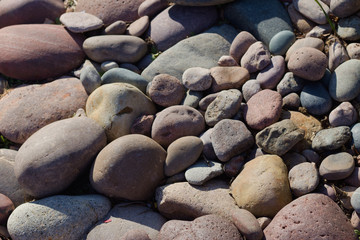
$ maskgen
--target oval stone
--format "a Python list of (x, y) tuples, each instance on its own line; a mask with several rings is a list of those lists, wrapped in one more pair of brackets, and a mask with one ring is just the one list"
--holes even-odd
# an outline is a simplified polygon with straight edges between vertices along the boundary
[(347, 17), (355, 13), (359, 10), (360, 10), (360, 2), (356, 0), (331, 0), (330, 3), (330, 9), (333, 14), (338, 17), (341, 18)]
[(329, 122), (332, 127), (343, 126), (350, 126), (356, 122), (358, 118), (358, 114), (354, 106), (349, 102), (343, 102), (329, 113)]
[(360, 22), (360, 17), (354, 15), (347, 18), (343, 18), (339, 20), (338, 24), (337, 33), (342, 39), (349, 41), (356, 41), (360, 39), (360, 26), (359, 28)]
[(0, 60), (0, 73), (10, 77), (26, 81), (42, 80), (48, 78), (58, 77), (72, 70), (80, 65), (84, 61), (85, 55), (82, 49), (83, 37), (73, 33), (69, 33), (63, 26), (46, 24), (26, 24), (10, 26), (0, 29), (0, 44), (2, 47), (2, 56)]
[(82, 33), (98, 29), (102, 27), (103, 25), (103, 21), (97, 17), (91, 14), (83, 12), (68, 12), (63, 14), (62, 14), (60, 18), (60, 22), (65, 25), (65, 27), (71, 31), (72, 32), (78, 33)]
[(295, 35), (292, 31), (286, 30), (282, 31), (281, 31), (272, 37), (269, 44), (269, 50), (272, 54), (277, 55), (284, 55), (289, 48), (295, 41)]
[(240, 63), (242, 63), (240, 65), (245, 68), (250, 72), (248, 73), (253, 73), (263, 69), (268, 65), (270, 64), (271, 60), (271, 56), (269, 51), (265, 45), (261, 42), (259, 41), (254, 43), (247, 49), (247, 50), (241, 59)]
[(344, 179), (351, 175), (353, 171), (355, 166), (355, 162), (352, 156), (348, 153), (344, 152), (341, 152), (336, 154), (332, 154), (325, 158), (321, 163), (319, 169), (320, 175), (324, 178), (328, 180), (339, 180)]
[(284, 75), (286, 66), (285, 65), (285, 61), (283, 57), (281, 56), (275, 56), (271, 58), (271, 60), (270, 64), (260, 71), (256, 78), (257, 81), (259, 82), (262, 89), (271, 89), (275, 88)]
[(229, 52), (229, 55), (232, 56), (237, 63), (240, 63), (240, 60), (250, 46), (257, 41), (254, 36), (250, 33), (246, 31), (241, 31), (234, 39), (231, 44)]
[(289, 181), (291, 190), (294, 194), (294, 195), (298, 197), (314, 191), (318, 185), (320, 180), (318, 172), (314, 164), (306, 162), (297, 165), (292, 168), (289, 172)]
[(332, 105), (332, 101), (330, 95), (321, 82), (312, 82), (314, 83), (309, 83), (305, 86), (304, 87), (300, 94), (300, 100), (301, 104), (305, 109), (306, 107), (307, 112), (314, 115), (320, 115), (327, 114), (331, 109)]
[(313, 37), (307, 37), (305, 38), (299, 39), (295, 41), (293, 45), (290, 47), (286, 53), (286, 56), (285, 61), (288, 61), (290, 57), (294, 52), (303, 47), (311, 47), (317, 49), (321, 51), (324, 49), (324, 43), (321, 39)]
[(328, 5), (327, 5), (321, 1), (318, 3), (321, 4), (321, 8), (316, 1), (298, 0), (294, 0), (293, 3), (296, 10), (297, 10), (306, 17), (318, 24), (320, 25), (322, 24), (326, 24), (327, 20), (326, 16), (323, 11), (327, 14), (329, 13), (329, 9)]

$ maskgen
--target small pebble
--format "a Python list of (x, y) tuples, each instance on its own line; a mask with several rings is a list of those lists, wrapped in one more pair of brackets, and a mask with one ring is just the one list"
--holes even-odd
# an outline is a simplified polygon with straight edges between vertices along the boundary
[(302, 163), (304, 163), (306, 162), (306, 158), (302, 155), (296, 152), (291, 151), (282, 156), (282, 158), (287, 167), (289, 171), (294, 167)]
[(125, 33), (127, 27), (126, 22), (120, 20), (111, 24), (105, 28), (104, 32), (108, 35), (121, 35)]
[(206, 111), (207, 108), (212, 101), (214, 101), (219, 94), (221, 92), (217, 92), (217, 93), (210, 94), (202, 98), (199, 103), (199, 108), (204, 111)]
[(95, 16), (91, 14), (84, 12), (69, 12), (62, 14), (60, 17), (60, 22), (65, 25), (66, 28), (70, 31), (76, 33), (82, 33), (87, 32), (101, 28), (104, 24), (102, 20)]
[(358, 114), (356, 110), (353, 105), (349, 102), (343, 102), (329, 113), (329, 122), (332, 127), (343, 126), (350, 126), (356, 122), (358, 118)]
[(232, 56), (221, 56), (219, 60), (218, 61), (218, 66), (237, 66), (239, 65), (236, 61)]
[(237, 63), (240, 63), (240, 61), (242, 57), (251, 45), (257, 41), (254, 36), (250, 33), (246, 31), (241, 31), (234, 39), (231, 44), (229, 52), (229, 55), (233, 57)]
[(193, 67), (186, 70), (185, 70), (182, 76), (182, 82), (185, 87), (190, 90), (197, 91), (204, 91), (211, 87), (211, 86), (213, 79), (210, 73), (210, 70), (205, 68), (199, 67)]
[(86, 66), (81, 70), (80, 79), (80, 80), (84, 87), (88, 95), (89, 94), (90, 95), (95, 89), (101, 86), (101, 78), (99, 74), (93, 65), (90, 65), (92, 64)]
[(354, 229), (359, 230), (360, 230), (360, 218), (359, 214), (355, 211), (354, 210), (351, 216), (351, 220), (350, 220), (352, 225)]
[(203, 96), (204, 95), (203, 92), (199, 91), (188, 90), (187, 92), (186, 90), (186, 94), (181, 104), (182, 105), (191, 106), (189, 107), (197, 108), (199, 105), (199, 103)]
[(296, 40), (295, 35), (292, 31), (286, 30), (282, 31), (281, 31), (274, 35), (270, 41), (269, 45), (269, 49), (272, 54), (277, 55), (285, 55), (286, 52), (289, 48), (295, 41)]
[(223, 169), (225, 174), (230, 177), (236, 177), (240, 172), (245, 163), (245, 159), (243, 155), (239, 155), (232, 157), (229, 161), (225, 163)]
[(277, 86), (277, 93), (278, 91), (281, 95), (282, 96), (288, 95), (289, 93), (296, 92), (300, 92), (302, 89), (304, 85), (304, 80), (301, 78), (297, 76), (296, 76), (291, 72), (287, 72), (280, 81)]
[(351, 175), (354, 169), (355, 165), (355, 163), (353, 157), (349, 154), (345, 152), (341, 152), (336, 154), (332, 154), (325, 158), (320, 165), (319, 170), (320, 176), (328, 180), (341, 180), (346, 178)]
[(312, 148), (316, 151), (323, 151), (334, 150), (338, 149), (351, 139), (351, 132), (349, 127), (347, 126), (339, 126), (341, 127), (336, 127), (327, 129), (319, 130), (321, 131), (317, 132), (312, 142)]
[(275, 56), (271, 58), (271, 61), (269, 65), (259, 72), (256, 78), (256, 79), (260, 84), (262, 89), (272, 89), (276, 87), (279, 82), (282, 78), (285, 72), (285, 62), (283, 57), (281, 56)]
[(243, 209), (238, 209), (232, 213), (232, 220), (235, 225), (243, 236), (248, 240), (261, 240), (263, 237), (263, 232), (259, 223), (256, 218), (252, 213), (247, 210)]
[(310, 20), (296, 10), (293, 3), (292, 3), (288, 6), (287, 10), (289, 14), (291, 20), (294, 25), (300, 32), (305, 33), (309, 32), (315, 25), (315, 23)]
[(116, 62), (112, 61), (106, 61), (102, 63), (101, 64), (101, 69), (105, 72), (111, 69), (115, 68), (119, 68), (119, 66)]
[(271, 60), (271, 55), (269, 51), (265, 45), (260, 41), (253, 43), (248, 49), (241, 59), (241, 63), (240, 65), (245, 68), (250, 72), (248, 73), (253, 73), (259, 71), (263, 69), (268, 65), (270, 64)]
[(336, 16), (340, 18), (344, 18), (349, 16), (355, 13), (360, 10), (360, 2), (356, 0), (331, 0), (330, 3), (330, 9), (332, 13)]
[(206, 182), (213, 178), (217, 177), (223, 173), (222, 166), (220, 163), (211, 161), (199, 160), (198, 162), (188, 168), (185, 172), (185, 177), (188, 182), (193, 185), (202, 185)]
[(301, 154), (305, 157), (308, 162), (316, 164), (316, 166), (319, 166), (320, 164), (320, 156), (314, 151), (310, 149), (306, 149), (301, 152)]
[(332, 105), (332, 101), (330, 95), (321, 82), (315, 82), (311, 83), (307, 83), (302, 90), (300, 94), (300, 98), (301, 104), (306, 109), (309, 114), (318, 115), (322, 115), (326, 114), (331, 111)]
[(251, 97), (257, 93), (262, 90), (262, 89), (259, 82), (257, 80), (253, 79), (252, 79), (245, 82), (242, 87), (242, 91), (244, 99), (247, 102)]
[(343, 18), (338, 21), (338, 24), (337, 33), (342, 39), (350, 41), (356, 41), (360, 39), (360, 17), (354, 15), (347, 18)]
[(352, 193), (351, 200), (351, 204), (355, 211), (355, 212), (360, 213), (360, 188), (357, 188), (353, 194)]
[(360, 43), (351, 43), (347, 45), (346, 49), (348, 54), (351, 59), (360, 59)]
[(329, 69), (330, 71), (334, 71), (339, 65), (348, 60), (349, 60), (349, 57), (345, 47), (339, 41), (335, 41), (330, 45), (329, 50), (329, 54), (328, 58), (329, 58), (328, 63)]
[(300, 106), (300, 98), (298, 94), (296, 93), (291, 93), (283, 97), (283, 108), (288, 109), (297, 110)]
[(317, 187), (319, 183), (319, 176), (317, 168), (316, 170), (315, 164), (314, 164), (306, 162), (297, 165), (292, 168), (289, 172), (289, 178), (290, 186), (291, 190), (296, 197), (299, 197), (315, 190)]
[(130, 24), (128, 28), (127, 28), (125, 33), (129, 35), (134, 36), (140, 37), (148, 28), (150, 24), (150, 21), (148, 16), (143, 16), (138, 19)]
[(294, 52), (303, 47), (309, 47), (317, 49), (321, 52), (324, 48), (324, 42), (320, 39), (319, 38), (307, 37), (308, 38), (304, 38), (296, 40), (294, 44), (289, 48), (286, 54), (285, 60), (286, 62), (290, 60), (289, 59)]
[(143, 1), (139, 6), (138, 11), (138, 16), (141, 17), (146, 16), (153, 17), (155, 16), (163, 10), (168, 7), (168, 3), (169, 4), (167, 0), (145, 0), (147, 1)]
[(210, 69), (211, 75), (213, 78), (211, 89), (212, 92), (218, 92), (222, 90), (232, 89), (239, 88), (248, 80), (250, 79), (250, 75), (248, 71), (245, 68), (237, 66), (231, 66), (229, 67), (214, 67)]
[(267, 217), (261, 217), (257, 218), (257, 220), (258, 221), (261, 228), (263, 230), (270, 224), (271, 220), (271, 218)]

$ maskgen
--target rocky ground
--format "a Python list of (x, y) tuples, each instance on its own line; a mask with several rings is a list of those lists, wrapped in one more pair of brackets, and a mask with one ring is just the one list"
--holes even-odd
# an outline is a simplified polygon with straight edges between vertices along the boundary
[(313, 239), (343, 240), (358, 239), (360, 227), (360, 126), (360, 1), (356, 0), (186, 0), (66, 0), (0, 0), (0, 220), (0, 238), (18, 240), (60, 239), (183, 240), (279, 239), (284, 240)]

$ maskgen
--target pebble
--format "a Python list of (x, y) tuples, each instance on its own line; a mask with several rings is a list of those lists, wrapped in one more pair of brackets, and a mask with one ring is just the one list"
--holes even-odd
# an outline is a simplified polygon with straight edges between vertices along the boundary
[(355, 167), (351, 175), (348, 177), (344, 179), (345, 184), (356, 187), (360, 187), (360, 170), (359, 172), (360, 168), (359, 167)]
[(305, 47), (309, 47), (314, 48), (320, 51), (322, 51), (324, 48), (324, 43), (321, 39), (312, 37), (307, 37), (305, 38), (299, 39), (295, 41), (293, 45), (290, 47), (286, 53), (285, 61), (288, 62), (291, 55), (299, 49)]
[(339, 20), (338, 24), (337, 33), (342, 39), (350, 41), (356, 41), (360, 39), (360, 17), (354, 15), (347, 18), (343, 18)]
[(319, 38), (323, 38), (321, 37), (327, 34), (330, 34), (332, 30), (330, 26), (331, 25), (325, 24), (323, 25), (319, 25), (312, 28), (311, 31), (307, 33), (305, 37), (310, 37)]
[(320, 176), (328, 180), (339, 180), (344, 179), (350, 176), (354, 170), (355, 164), (353, 157), (349, 154), (345, 152), (339, 152), (341, 153), (332, 154), (325, 158), (321, 163), (319, 169)]
[(317, 188), (318, 185), (320, 180), (318, 171), (315, 166), (315, 165), (311, 163), (306, 162), (297, 165), (292, 168), (289, 172), (289, 181), (291, 190), (293, 194), (297, 197), (299, 197), (307, 194), (313, 191)]
[(296, 10), (293, 3), (292, 3), (288, 6), (287, 10), (289, 14), (290, 18), (292, 22), (301, 33), (308, 33), (315, 25), (315, 23), (310, 20)]
[(219, 67), (214, 67), (210, 69), (210, 73), (213, 79), (211, 87), (211, 91), (214, 92), (218, 92), (222, 90), (232, 89), (239, 88), (248, 80), (250, 79), (250, 75), (247, 69), (242, 67), (237, 66), (233, 66), (225, 67), (217, 66)]
[(203, 144), (203, 153), (206, 159), (215, 160), (217, 159), (217, 157), (214, 151), (214, 149), (212, 143), (211, 135), (213, 131), (213, 128), (210, 128), (208, 129), (200, 135), (200, 139), (202, 140)]
[(243, 122), (236, 120), (229, 119), (225, 119), (218, 122), (213, 129), (210, 136), (211, 140), (212, 146), (217, 157), (221, 162), (227, 162), (232, 158), (248, 150), (253, 146), (254, 142), (254, 138), (251, 133)]
[(354, 229), (359, 230), (360, 228), (360, 218), (359, 214), (355, 211), (354, 210), (351, 216), (351, 224)]
[(349, 60), (349, 57), (346, 51), (346, 49), (340, 42), (336, 41), (330, 45), (329, 50), (329, 60), (328, 67), (329, 65), (329, 70), (333, 72), (337, 67), (346, 61)]
[(205, 1), (205, 2), (201, 0), (171, 0), (168, 2), (174, 3), (179, 5), (188, 6), (193, 6), (197, 7), (202, 6), (214, 6), (228, 3), (234, 1), (232, 0), (213, 0)]
[(247, 105), (244, 110), (244, 118), (247, 124), (252, 128), (257, 130), (261, 130), (279, 120), (282, 108), (282, 99), (280, 94), (276, 92), (271, 90), (266, 89), (257, 93), (251, 97), (247, 103)]
[(204, 145), (202, 141), (199, 137), (191, 136), (186, 136), (180, 138), (176, 140), (170, 144), (167, 150), (167, 154), (164, 166), (164, 170), (165, 176), (172, 176), (186, 169), (197, 161), (201, 154), (203, 150)]
[(313, 163), (317, 166), (321, 165), (320, 164), (320, 156), (316, 153), (317, 152), (310, 149), (306, 149), (302, 151), (301, 154), (305, 157), (308, 162)]
[(105, 28), (104, 33), (108, 35), (121, 35), (125, 33), (127, 28), (126, 22), (121, 20), (119, 20), (112, 23)]
[(329, 113), (329, 122), (332, 127), (345, 126), (350, 126), (357, 122), (358, 117), (358, 113), (357, 112), (353, 105), (349, 102), (343, 102)]
[(203, 92), (199, 91), (195, 91), (189, 90), (187, 91), (186, 91), (184, 99), (183, 97), (183, 102), (182, 100), (181, 105), (183, 105), (195, 108), (195, 109), (198, 108), (200, 100), (201, 100), (204, 95)]
[(306, 109), (309, 114), (318, 115), (322, 115), (326, 114), (330, 112), (332, 107), (332, 100), (328, 92), (325, 88), (321, 82), (310, 82), (312, 83), (307, 83), (303, 88), (300, 94), (300, 99), (302, 107), (306, 108)]
[(292, 44), (295, 42), (295, 34), (291, 31), (287, 30), (283, 30), (285, 31), (282, 31), (273, 36), (269, 44), (269, 50), (272, 54), (277, 55), (284, 55)]
[(141, 3), (138, 9), (138, 15), (139, 17), (148, 16), (151, 18), (152, 18), (162, 11), (163, 10), (167, 8), (169, 3), (168, 2), (167, 0), (146, 0)]
[(209, 94), (205, 96), (200, 100), (199, 105), (200, 110), (205, 111), (206, 111), (206, 110), (210, 104), (212, 102), (213, 102), (220, 93), (221, 92), (216, 92), (218, 93)]
[(359, 10), (360, 10), (360, 4), (358, 1), (354, 0), (331, 0), (330, 3), (330, 9), (332, 13), (336, 16), (340, 18), (344, 18), (349, 16), (355, 13)]
[(220, 66), (239, 66), (239, 65), (236, 61), (232, 56), (221, 56), (218, 62), (219, 67)]
[(287, 167), (287, 168), (289, 171), (294, 167), (300, 164), (305, 163), (306, 163), (306, 158), (302, 155), (298, 153), (291, 151), (282, 156), (282, 158)]
[(235, 211), (234, 210), (232, 217), (233, 222), (243, 236), (248, 240), (261, 240), (263, 237), (263, 232), (258, 221), (252, 213), (244, 209), (239, 209)]
[(351, 43), (347, 45), (346, 48), (348, 54), (351, 59), (359, 59), (360, 61), (360, 43)]
[(119, 65), (114, 61), (105, 61), (101, 63), (101, 70), (104, 72), (106, 72), (114, 68), (119, 68)]
[(230, 177), (236, 177), (240, 172), (245, 163), (245, 161), (244, 154), (243, 154), (232, 157), (228, 162), (227, 162), (224, 164), (223, 169), (225, 174)]
[(301, 104), (299, 95), (296, 93), (291, 93), (283, 97), (283, 108), (296, 110), (300, 107), (300, 103)]
[(242, 63), (240, 65), (245, 68), (250, 72), (248, 73), (253, 73), (259, 71), (263, 69), (270, 64), (271, 60), (271, 56), (269, 51), (265, 45), (261, 42), (260, 41), (256, 42), (251, 45), (250, 46), (241, 59), (240, 63)]
[(134, 36), (140, 37), (141, 35), (145, 33), (148, 28), (150, 24), (150, 21), (149, 16), (143, 16), (138, 19), (130, 24), (126, 30), (126, 32), (125, 33), (129, 35)]
[(261, 217), (257, 218), (257, 220), (259, 223), (262, 230), (264, 230), (270, 223), (271, 222), (271, 218), (265, 217)]
[(276, 86), (277, 90), (281, 95), (282, 96), (289, 95), (287, 94), (295, 92), (299, 92), (303, 89), (304, 85), (304, 80), (301, 78), (296, 76), (291, 72), (287, 72)]
[(326, 16), (323, 11), (323, 9), (327, 15), (329, 12), (329, 8), (326, 4), (321, 1), (319, 3), (321, 4), (322, 10), (320, 7), (315, 1), (300, 0), (293, 0), (294, 8), (297, 10), (306, 17), (318, 24), (326, 24), (327, 22)]
[(83, 86), (86, 91), (86, 93), (90, 95), (95, 89), (101, 86), (101, 77), (99, 73), (97, 71), (95, 67), (91, 64), (90, 64), (81, 69), (80, 80)]
[(360, 213), (360, 190), (358, 187), (352, 195), (351, 198), (351, 205), (354, 209), (356, 213)]
[(182, 76), (182, 83), (187, 89), (195, 91), (204, 91), (211, 87), (211, 86), (213, 79), (210, 70), (205, 68), (199, 67), (193, 67), (184, 71), (183, 75)]
[(254, 36), (250, 33), (246, 31), (241, 31), (234, 39), (231, 44), (229, 52), (229, 55), (232, 56), (237, 63), (240, 63), (240, 61), (242, 57), (246, 52), (251, 45), (257, 41)]
[(256, 79), (260, 84), (262, 89), (271, 89), (275, 88), (285, 73), (285, 67), (286, 69), (284, 58), (281, 56), (275, 56), (271, 58), (271, 61), (269, 65), (259, 72), (256, 78)]
[(97, 17), (91, 14), (84, 12), (69, 12), (62, 14), (59, 19), (62, 24), (64, 24), (67, 29), (72, 32), (77, 33), (82, 33), (87, 32), (101, 28), (103, 25), (103, 21)]
[(192, 165), (185, 171), (185, 175), (186, 181), (193, 185), (202, 185), (206, 182), (213, 178), (217, 177), (223, 173), (222, 164), (217, 162), (206, 160), (199, 160), (199, 161)]
[(358, 123), (354, 124), (351, 128), (352, 140), (351, 144), (354, 145), (355, 149), (360, 150), (360, 123)]
[(119, 66), (121, 68), (123, 68), (131, 71), (137, 74), (141, 74), (141, 72), (139, 68), (135, 65), (131, 63), (120, 63)]
[(141, 229), (130, 229), (132, 230), (128, 230), (125, 235), (121, 236), (123, 237), (119, 239), (121, 240), (151, 240), (148, 234), (145, 230)]
[(260, 91), (262, 90), (262, 89), (259, 82), (255, 79), (250, 79), (244, 83), (242, 87), (242, 91), (243, 97), (246, 102), (254, 95)]
[(338, 126), (340, 127), (336, 127), (327, 129), (324, 129), (317, 132), (312, 142), (312, 149), (316, 151), (323, 151), (334, 150), (338, 149), (351, 139), (351, 132), (349, 127), (347, 126)]
[(10, 198), (5, 195), (1, 193), (0, 194), (0, 224), (5, 226), (7, 222), (8, 218), (12, 212), (15, 208), (14, 204), (11, 200)]
[(135, 119), (132, 124), (130, 131), (131, 134), (141, 134), (150, 137), (151, 135), (151, 129), (155, 116), (153, 115), (141, 115)]

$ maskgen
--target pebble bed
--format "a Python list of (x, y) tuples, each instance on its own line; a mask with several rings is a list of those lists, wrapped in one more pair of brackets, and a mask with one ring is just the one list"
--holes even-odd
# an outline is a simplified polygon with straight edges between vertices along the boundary
[(360, 234), (360, 0), (260, 0), (64, 0), (0, 0), (0, 239), (25, 240), (60, 239), (191, 240), (288, 240), (311, 239), (345, 240), (358, 239)]

